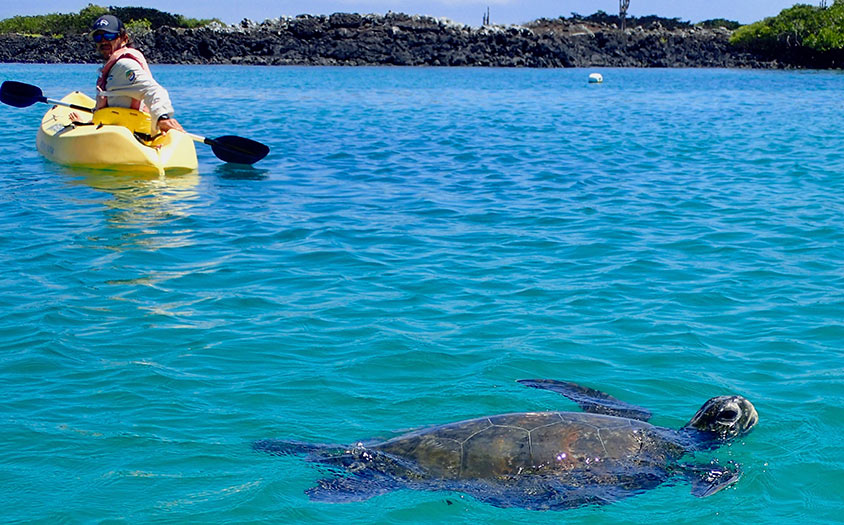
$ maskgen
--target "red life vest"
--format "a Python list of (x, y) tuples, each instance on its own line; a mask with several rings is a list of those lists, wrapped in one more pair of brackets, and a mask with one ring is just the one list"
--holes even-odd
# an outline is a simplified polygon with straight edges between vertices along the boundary
[[(145, 71), (150, 72), (149, 67), (142, 53), (134, 48), (123, 47), (113, 52), (101, 70), (101, 74), (97, 82), (97, 86), (103, 91), (106, 91), (106, 85), (109, 72), (117, 61), (122, 58), (127, 57), (133, 59), (139, 63)], [(108, 106), (108, 97), (97, 95), (96, 109), (100, 109)], [(138, 110), (147, 111), (140, 100), (133, 98), (130, 108)]]

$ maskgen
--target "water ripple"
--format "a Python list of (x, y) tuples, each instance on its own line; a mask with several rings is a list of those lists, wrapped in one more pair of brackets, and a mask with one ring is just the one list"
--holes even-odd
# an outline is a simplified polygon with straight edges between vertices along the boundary
[[(0, 222), (0, 348), (1, 419), (6, 427), (0, 476), (17, 488), (3, 497), (9, 521), (133, 520), (350, 522), (367, 521), (558, 521), (560, 517), (491, 508), (451, 494), (404, 493), (330, 509), (308, 502), (303, 492), (319, 474), (303, 463), (256, 455), (247, 444), (269, 436), (334, 443), (390, 435), (405, 429), (504, 411), (574, 409), (565, 399), (525, 390), (514, 379), (543, 376), (578, 381), (653, 409), (656, 424), (679, 428), (709, 396), (737, 392), (754, 400), (761, 418), (758, 430), (719, 456), (744, 464), (745, 476), (735, 489), (702, 501), (689, 497), (686, 485), (667, 487), (606, 508), (572, 511), (568, 519), (603, 523), (723, 519), (777, 523), (784, 517), (834, 524), (841, 467), (842, 372), (843, 257), (841, 152), (836, 134), (842, 116), (828, 100), (840, 91), (841, 78), (833, 73), (667, 70), (606, 70), (604, 86), (586, 86), (584, 71), (362, 68), (252, 68), (160, 66), (159, 80), (170, 87), (183, 124), (205, 135), (242, 134), (270, 143), (272, 154), (254, 168), (222, 166), (207, 149), (199, 149), (200, 173), (165, 178), (96, 173), (53, 166), (36, 155), (30, 133), (44, 108), (0, 111)], [(86, 67), (4, 65), (5, 74), (37, 83), (52, 96), (91, 79)], [(209, 86), (209, 71), (222, 80)]]

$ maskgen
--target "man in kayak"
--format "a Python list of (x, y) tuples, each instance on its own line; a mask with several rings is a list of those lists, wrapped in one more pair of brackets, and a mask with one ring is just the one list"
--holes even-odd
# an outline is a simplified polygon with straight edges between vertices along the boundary
[[(111, 107), (120, 107), (137, 109), (151, 113), (152, 133), (168, 131), (172, 129), (184, 131), (178, 121), (171, 116), (174, 112), (168, 92), (155, 81), (141, 52), (129, 46), (129, 37), (122, 22), (113, 15), (103, 15), (94, 22), (90, 35), (99, 53), (105, 60), (97, 85), (96, 108)], [(79, 119), (78, 114), (70, 113), (70, 118), (75, 121)]]

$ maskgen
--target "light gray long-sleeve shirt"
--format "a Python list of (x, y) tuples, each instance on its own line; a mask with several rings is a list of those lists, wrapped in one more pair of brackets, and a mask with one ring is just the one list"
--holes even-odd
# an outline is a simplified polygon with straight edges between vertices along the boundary
[(124, 57), (115, 62), (110, 71), (106, 80), (107, 91), (98, 92), (98, 97), (103, 96), (108, 97), (108, 105), (114, 107), (131, 107), (132, 99), (142, 100), (151, 115), (153, 127), (157, 128), (157, 119), (164, 114), (173, 115), (175, 111), (171, 103), (168, 92), (156, 82), (150, 72), (146, 71), (138, 61), (128, 57)]

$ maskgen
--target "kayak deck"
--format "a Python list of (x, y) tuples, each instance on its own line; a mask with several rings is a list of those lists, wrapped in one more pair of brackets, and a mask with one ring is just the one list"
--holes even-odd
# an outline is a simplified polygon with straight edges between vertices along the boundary
[[(197, 169), (198, 163), (193, 140), (186, 134), (176, 130), (150, 137), (150, 118), (148, 114), (125, 108), (103, 108), (93, 114), (76, 111), (81, 123), (72, 123), (68, 115), (75, 110), (61, 106), (54, 106), (44, 115), (37, 135), (37, 148), (40, 153), (53, 162), (68, 166), (107, 170), (162, 173), (172, 171), (191, 171)], [(83, 93), (73, 92), (63, 98), (63, 102), (88, 107), (94, 107), (95, 101)]]

